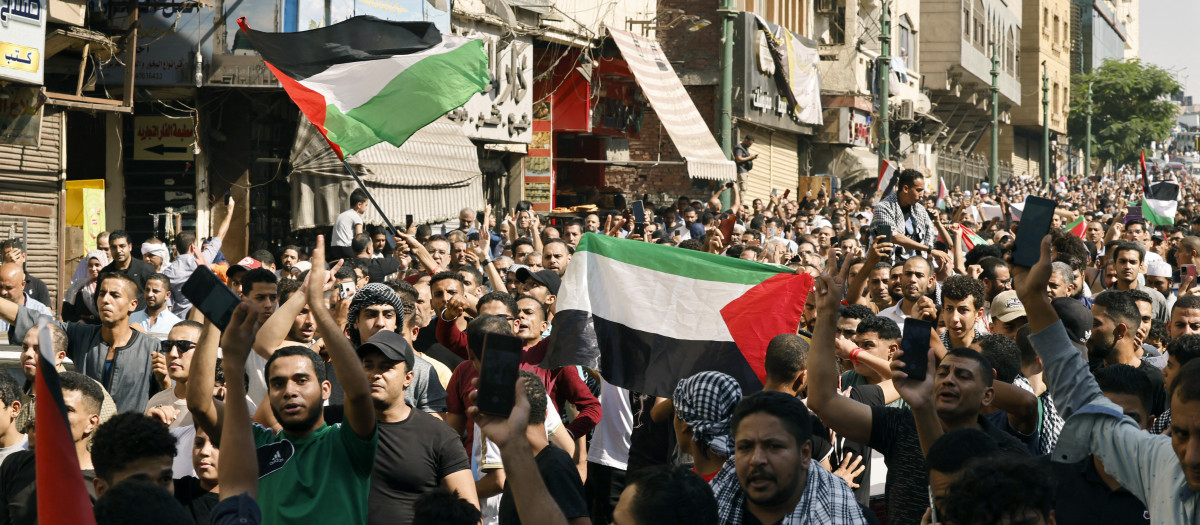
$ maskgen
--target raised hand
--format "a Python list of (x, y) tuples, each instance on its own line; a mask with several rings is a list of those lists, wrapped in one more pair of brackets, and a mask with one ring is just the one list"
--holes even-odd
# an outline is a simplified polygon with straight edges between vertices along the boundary
[[(252, 350), (252, 346), (258, 331), (259, 308), (251, 302), (242, 302), (235, 309), (227, 326), (221, 337), (221, 350), (225, 361), (229, 362), (244, 363)], [(313, 289), (319, 290), (321, 286), (310, 286), (309, 296), (313, 296)], [(323, 269), (324, 265), (323, 258), (319, 263)], [(313, 274), (310, 270), (310, 280)], [(314, 271), (318, 265), (314, 264)], [(322, 293), (317, 291), (318, 296)]]
[(934, 348), (930, 348), (927, 354), (927, 366), (924, 380), (918, 381), (911, 378), (903, 371), (905, 365), (899, 358), (905, 352), (898, 349), (891, 363), (893, 384), (902, 399), (915, 409), (928, 406), (933, 400), (933, 393), (937, 364), (936, 352)]
[(152, 372), (158, 384), (164, 389), (171, 387), (171, 381), (168, 376), (168, 372), (167, 357), (165, 353), (155, 352), (152, 355)]
[(526, 395), (523, 378), (518, 378), (515, 387), (515, 402), (510, 414), (507, 418), (499, 416), (481, 413), (476, 403), (479, 379), (475, 378), (470, 381), (473, 391), (469, 394), (470, 406), (467, 410), (468, 416), (473, 419), (487, 438), (502, 447), (515, 440), (527, 440), (525, 436), (531, 410), (529, 401)]
[(847, 452), (838, 468), (832, 472), (833, 474), (843, 479), (852, 489), (856, 489), (861, 486), (853, 480), (865, 471), (866, 465), (861, 464), (862, 460), (862, 455), (854, 456), (853, 453)]

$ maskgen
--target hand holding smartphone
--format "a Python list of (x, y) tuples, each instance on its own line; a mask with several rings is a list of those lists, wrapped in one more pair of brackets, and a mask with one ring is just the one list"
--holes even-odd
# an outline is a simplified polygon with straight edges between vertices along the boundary
[(518, 337), (490, 333), (485, 336), (483, 353), (479, 373), (480, 375), (476, 403), (481, 413), (507, 417), (515, 403), (515, 387), (519, 374), (519, 367), (523, 343)]
[(198, 266), (181, 290), (182, 294), (207, 318), (223, 332), (229, 322), (233, 312), (242, 300), (227, 286), (206, 266)]
[(1032, 196), (1026, 198), (1019, 225), (1012, 255), (1013, 263), (1019, 266), (1031, 267), (1037, 263), (1041, 256), (1041, 246), (1042, 240), (1049, 232), (1057, 203), (1053, 200)]

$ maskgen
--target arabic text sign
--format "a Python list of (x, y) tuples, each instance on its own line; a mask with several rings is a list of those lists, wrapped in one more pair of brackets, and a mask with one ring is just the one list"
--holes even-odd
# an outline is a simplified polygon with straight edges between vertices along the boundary
[(194, 160), (194, 128), (192, 120), (186, 118), (180, 119), (164, 117), (134, 117), (134, 160)]
[(40, 85), (43, 81), (43, 49), (45, 45), (45, 20), (47, 13), (44, 4), (45, 0), (0, 0), (0, 80), (9, 80)]
[(16, 85), (0, 88), (0, 144), (6, 144), (22, 146), (39, 146), (42, 111), (42, 105), (39, 101), (40, 88)]

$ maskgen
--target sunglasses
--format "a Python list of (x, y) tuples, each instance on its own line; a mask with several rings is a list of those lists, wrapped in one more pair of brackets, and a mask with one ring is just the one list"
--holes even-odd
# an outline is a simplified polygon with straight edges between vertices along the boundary
[(178, 348), (180, 355), (189, 351), (195, 348), (196, 343), (191, 341), (183, 340), (172, 341), (164, 340), (160, 342), (160, 353), (169, 354), (173, 348)]

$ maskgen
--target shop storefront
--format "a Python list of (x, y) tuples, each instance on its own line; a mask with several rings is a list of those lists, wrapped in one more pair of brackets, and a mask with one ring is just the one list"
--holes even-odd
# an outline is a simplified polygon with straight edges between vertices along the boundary
[(750, 148), (751, 154), (757, 154), (751, 170), (742, 177), (743, 200), (769, 199), (773, 192), (781, 195), (788, 191), (797, 192), (801, 177), (810, 173), (810, 144), (815, 127), (821, 125), (823, 117), (820, 106), (820, 81), (817, 67), (819, 59), (815, 42), (795, 35), (750, 13), (741, 13), (736, 25), (734, 57), (734, 93), (741, 93), (740, 99), (736, 97), (733, 108), (738, 142), (750, 135), (756, 140)]

